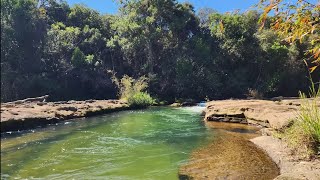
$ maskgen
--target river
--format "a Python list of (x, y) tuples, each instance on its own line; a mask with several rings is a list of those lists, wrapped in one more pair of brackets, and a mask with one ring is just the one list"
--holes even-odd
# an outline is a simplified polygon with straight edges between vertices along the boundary
[(154, 107), (143, 110), (125, 111), (93, 117), (71, 120), (41, 128), (25, 131), (1, 134), (1, 179), (30, 179), (34, 178), (47, 179), (126, 179), (134, 180), (151, 179), (178, 179), (179, 168), (189, 162), (191, 155), (194, 151), (205, 147), (216, 139), (223, 135), (213, 128), (205, 126), (200, 115), (201, 108), (197, 107), (193, 108), (183, 108)]

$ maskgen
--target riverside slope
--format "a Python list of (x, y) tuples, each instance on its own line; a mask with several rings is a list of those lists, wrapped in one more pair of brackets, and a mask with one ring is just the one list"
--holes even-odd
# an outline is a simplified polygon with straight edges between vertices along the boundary
[(28, 129), (55, 123), (65, 120), (76, 118), (85, 117), (106, 113), (128, 109), (128, 105), (124, 102), (119, 100), (96, 100), (76, 101), (72, 100), (70, 101), (50, 102), (28, 101), (20, 101), (5, 103), (1, 103), (1, 132), (15, 131)]
[[(276, 163), (280, 170), (280, 175), (275, 179), (301, 179), (320, 180), (320, 161), (317, 159), (310, 161), (304, 161), (298, 160), (292, 156), (290, 150), (284, 142), (279, 139), (270, 136), (273, 130), (279, 130), (290, 124), (291, 121), (294, 121), (302, 101), (299, 99), (286, 99), (279, 101), (257, 100), (232, 100), (212, 101), (207, 104), (205, 119), (206, 122), (212, 121), (229, 122), (249, 124), (252, 124), (264, 127), (261, 131), (263, 135), (249, 140), (265, 151), (272, 159)], [(319, 109), (320, 107), (320, 101), (317, 102)]]

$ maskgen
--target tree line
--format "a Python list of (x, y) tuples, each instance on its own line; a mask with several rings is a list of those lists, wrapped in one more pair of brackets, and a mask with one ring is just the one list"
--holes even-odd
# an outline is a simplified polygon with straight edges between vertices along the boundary
[[(181, 99), (193, 99), (197, 100), (208, 99), (243, 98), (253, 90), (267, 97), (278, 96), (297, 96), (298, 90), (306, 90), (309, 84), (308, 75), (308, 69), (303, 61), (306, 57), (305, 52), (311, 45), (306, 42), (287, 43), (270, 28), (272, 17), (268, 17), (264, 23), (263, 29), (259, 30), (259, 21), (260, 14), (256, 11), (250, 11), (243, 13), (234, 12), (221, 14), (211, 8), (205, 8), (196, 12), (191, 4), (178, 2), (174, 0), (130, 0), (120, 3), (119, 13), (113, 15), (100, 13), (83, 5), (78, 4), (71, 7), (64, 0), (1, 0), (1, 102), (49, 94), (51, 100), (88, 99), (102, 99), (117, 98), (117, 87), (110, 78), (114, 75), (120, 78), (125, 75), (136, 78), (143, 76), (148, 77), (148, 91), (154, 98), (171, 102)], [(319, 67), (312, 75), (314, 80), (320, 79)]]

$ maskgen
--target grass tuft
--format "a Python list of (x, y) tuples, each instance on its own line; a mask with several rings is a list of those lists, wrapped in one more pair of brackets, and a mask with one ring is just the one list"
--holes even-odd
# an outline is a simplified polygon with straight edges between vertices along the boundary
[(316, 88), (314, 83), (312, 81), (309, 94), (309, 99), (305, 93), (299, 92), (300, 97), (301, 101), (301, 105), (299, 109), (297, 118), (289, 128), (284, 131), (283, 138), (293, 150), (294, 154), (301, 158), (305, 159), (309, 159), (313, 157), (320, 157), (320, 110), (319, 105), (320, 91), (320, 87)]

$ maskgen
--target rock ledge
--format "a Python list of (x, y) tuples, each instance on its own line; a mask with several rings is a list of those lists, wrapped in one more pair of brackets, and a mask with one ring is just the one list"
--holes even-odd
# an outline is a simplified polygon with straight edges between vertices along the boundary
[(55, 123), (65, 120), (75, 118), (86, 117), (106, 113), (128, 109), (128, 105), (124, 102), (119, 100), (96, 100), (76, 101), (73, 100), (69, 101), (50, 102), (30, 101), (18, 101), (6, 103), (1, 103), (1, 132), (15, 131), (28, 129)]

